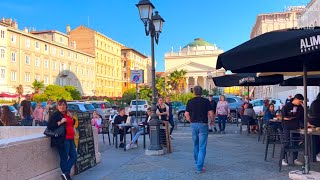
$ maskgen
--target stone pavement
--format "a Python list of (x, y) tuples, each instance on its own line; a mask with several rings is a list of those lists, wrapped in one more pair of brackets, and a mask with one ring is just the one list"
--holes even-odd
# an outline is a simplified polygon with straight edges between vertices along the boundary
[[(193, 158), (193, 152), (191, 134), (191, 128), (180, 125), (178, 129), (173, 132), (174, 141), (172, 139), (173, 153), (160, 156), (146, 156), (144, 153), (142, 137), (140, 139), (138, 148), (129, 150), (125, 152), (121, 149), (117, 149), (112, 145), (104, 144), (100, 141), (100, 149), (102, 156), (102, 162), (95, 167), (74, 177), (75, 180), (87, 180), (91, 179), (104, 180), (114, 179), (121, 180), (125, 180), (129, 179), (136, 180), (159, 179), (187, 180), (191, 179), (226, 180), (267, 180), (275, 179), (284, 180), (288, 179), (288, 171), (300, 169), (302, 167), (296, 166), (283, 167), (283, 171), (279, 173), (277, 164), (279, 156), (279, 149), (277, 148), (275, 154), (275, 158), (272, 158), (272, 149), (269, 150), (270, 154), (267, 162), (264, 161), (265, 144), (257, 141), (257, 135), (251, 135), (247, 136), (246, 133), (240, 135), (238, 131), (240, 129), (234, 125), (227, 124), (227, 130), (226, 134), (210, 134), (208, 139), (207, 152), (205, 164), (207, 171), (202, 174), (196, 174)], [(312, 164), (312, 170), (320, 171), (319, 164)]]

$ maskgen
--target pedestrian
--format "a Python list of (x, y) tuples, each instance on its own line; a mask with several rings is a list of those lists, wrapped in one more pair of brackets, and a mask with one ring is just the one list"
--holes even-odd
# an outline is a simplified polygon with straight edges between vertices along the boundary
[(225, 96), (223, 95), (221, 95), (220, 98), (219, 102), (218, 100), (217, 106), (216, 113), (218, 117), (219, 131), (219, 132), (224, 134), (225, 132), (225, 128), (227, 119), (230, 113), (230, 110), (228, 102), (225, 100)]
[(52, 99), (48, 99), (46, 103), (46, 105), (44, 109), (44, 121), (43, 123), (44, 125), (47, 124), (50, 116), (50, 111), (51, 111), (53, 107), (52, 103), (53, 103)]
[(34, 116), (33, 125), (36, 126), (45, 126), (48, 124), (44, 124), (44, 110), (41, 103), (39, 102), (37, 105), (37, 106), (33, 112), (33, 118)]
[[(309, 125), (307, 126), (316, 127), (320, 127), (320, 92), (317, 96), (317, 98), (311, 103), (310, 110), (309, 121)], [(313, 148), (313, 153), (314, 151), (316, 155), (316, 159), (319, 163), (320, 159), (320, 140), (319, 136), (312, 136)]]
[(214, 112), (212, 107), (208, 99), (204, 98), (201, 97), (202, 93), (202, 87), (200, 86), (196, 86), (195, 85), (194, 90), (195, 97), (189, 100), (187, 104), (186, 109), (185, 115), (187, 122), (188, 120), (191, 124), (192, 132), (192, 136), (194, 147), (194, 158), (196, 165), (196, 171), (197, 173), (201, 173), (205, 172), (204, 162), (206, 154), (206, 150), (208, 135), (208, 116), (212, 121), (214, 117)]
[(25, 97), (26, 99), (21, 102), (20, 111), (20, 115), (22, 120), (21, 122), (22, 126), (32, 126), (33, 119), (32, 118), (33, 110), (31, 104), (31, 98), (29, 94), (28, 93)]
[(285, 102), (285, 104), (286, 104), (292, 101), (292, 97), (293, 96), (289, 95)]
[(261, 115), (265, 115), (264, 114), (268, 107), (270, 102), (270, 100), (266, 97), (264, 101), (263, 108)]
[[(304, 117), (304, 109), (302, 105), (304, 100), (304, 96), (300, 94), (296, 94), (291, 102), (290, 102), (286, 104), (285, 105), (282, 110), (283, 112), (283, 130), (285, 141), (289, 141), (290, 139), (290, 131), (293, 130), (297, 130), (301, 127), (303, 127)], [(293, 152), (293, 157), (295, 166), (296, 165), (303, 165), (303, 163), (299, 161), (298, 160), (298, 152)], [(291, 133), (292, 137), (296, 138), (300, 137), (300, 134), (296, 133)], [(282, 162), (283, 167), (288, 165), (288, 164), (285, 159), (284, 155)], [(293, 142), (294, 145), (297, 145), (297, 142)]]
[(57, 107), (58, 111), (54, 112), (50, 117), (48, 123), (47, 128), (51, 130), (55, 130), (60, 126), (65, 126), (65, 136), (57, 137), (52, 137), (51, 140), (51, 146), (57, 148), (59, 153), (60, 159), (60, 167), (62, 171), (62, 172), (61, 176), (63, 180), (71, 180), (70, 171), (72, 167), (76, 162), (77, 157), (77, 153), (74, 141), (75, 134), (74, 127), (75, 121), (72, 116), (72, 114), (68, 111), (67, 110), (67, 101), (62, 99), (57, 102)]
[(19, 125), (14, 114), (15, 113), (12, 113), (8, 105), (7, 107), (6, 105), (1, 108), (1, 114), (0, 118), (4, 126), (15, 126)]
[(102, 129), (102, 120), (98, 114), (97, 111), (94, 111), (93, 114), (93, 119), (91, 121), (92, 127), (93, 125), (96, 129), (97, 128), (99, 134), (100, 132), (101, 127)]
[(246, 103), (250, 103), (250, 100), (248, 96), (245, 96), (243, 99), (244, 102)]
[(158, 100), (157, 109), (156, 113), (159, 117), (160, 120), (164, 121), (168, 121), (169, 119), (169, 107), (163, 102), (163, 98), (161, 97), (159, 97)]
[(169, 96), (167, 96), (166, 99), (166, 103), (165, 103), (169, 108), (169, 122), (171, 126), (170, 133), (170, 138), (173, 139), (173, 137), (171, 135), (174, 129), (175, 125), (173, 118), (173, 107), (171, 103), (171, 100)]
[[(114, 124), (122, 124), (126, 123), (128, 117), (129, 116), (125, 115), (125, 109), (123, 108), (119, 108), (119, 115), (116, 116), (114, 120)], [(120, 135), (120, 143), (119, 147), (122, 148), (124, 148), (124, 144), (123, 141), (124, 137), (124, 133), (126, 133), (128, 132), (129, 129), (126, 129), (127, 132), (124, 132), (124, 131), (123, 127), (114, 126), (116, 127), (114, 127), (115, 135), (121, 134)]]
[[(215, 126), (215, 117), (212, 121), (209, 117), (209, 122), (208, 124), (209, 128), (209, 132), (213, 132), (212, 128), (214, 128), (214, 131), (217, 132), (217, 130)], [(213, 99), (213, 95), (209, 95), (209, 99), (210, 105), (211, 105), (214, 112), (216, 112), (217, 104)]]

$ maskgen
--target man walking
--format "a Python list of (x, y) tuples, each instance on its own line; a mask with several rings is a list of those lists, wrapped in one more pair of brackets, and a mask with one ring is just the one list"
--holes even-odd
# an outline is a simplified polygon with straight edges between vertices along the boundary
[(208, 134), (208, 115), (211, 120), (214, 118), (214, 114), (213, 109), (208, 99), (204, 98), (201, 97), (202, 93), (202, 89), (201, 86), (195, 86), (193, 90), (196, 97), (193, 98), (188, 101), (186, 108), (185, 116), (187, 121), (191, 122), (192, 132), (192, 136), (194, 147), (194, 161), (195, 159), (197, 173), (201, 173), (205, 172), (205, 169), (203, 165), (206, 154), (206, 150)]
[(26, 99), (21, 102), (20, 110), (20, 114), (22, 121), (22, 125), (25, 126), (32, 126), (32, 121), (33, 123), (32, 117), (31, 115), (33, 114), (33, 110), (31, 104), (31, 98), (29, 94), (27, 94), (26, 97)]
[(171, 126), (170, 133), (170, 139), (173, 139), (171, 135), (173, 131), (175, 125), (173, 119), (173, 109), (170, 98), (169, 96), (166, 97), (166, 101), (165, 103), (169, 108), (169, 122)]
[[(214, 128), (214, 131), (217, 132), (217, 130), (215, 126), (215, 121), (214, 117), (212, 121), (209, 117), (209, 125), (208, 123), (209, 127), (209, 132), (213, 132), (213, 129), (211, 128)], [(212, 107), (214, 112), (216, 112), (217, 103), (213, 100), (213, 95), (209, 95), (209, 101)]]

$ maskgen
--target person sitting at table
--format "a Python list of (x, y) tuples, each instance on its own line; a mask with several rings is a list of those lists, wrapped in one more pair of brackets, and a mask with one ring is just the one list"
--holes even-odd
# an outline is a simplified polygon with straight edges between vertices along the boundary
[[(144, 133), (144, 127), (138, 127), (140, 126), (136, 127), (134, 127), (138, 130), (135, 133), (135, 134), (132, 140), (128, 145), (127, 143), (126, 149), (128, 150), (132, 148), (136, 148), (137, 146), (137, 144), (136, 143), (140, 136), (140, 135)], [(147, 113), (148, 117), (144, 120), (146, 121), (139, 123), (145, 126), (146, 124), (147, 126), (147, 132), (149, 132), (149, 127), (148, 129), (149, 124), (148, 126), (150, 119), (151, 121), (151, 117), (152, 111), (151, 113), (151, 109), (150, 106), (147, 110)]]
[(251, 132), (256, 133), (257, 133), (257, 131), (258, 127), (257, 129), (256, 114), (254, 110), (253, 111), (253, 106), (250, 102), (247, 106), (246, 104), (246, 109), (244, 110), (244, 114), (242, 115), (249, 116), (250, 118), (249, 123), (251, 130)]
[[(125, 115), (125, 109), (123, 108), (119, 108), (119, 115), (115, 117), (114, 122), (114, 124), (122, 124), (126, 123), (128, 117), (129, 116)], [(115, 126), (115, 133), (116, 131), (115, 135), (120, 134), (120, 143), (119, 147), (122, 148), (124, 148), (123, 137), (124, 139), (124, 133), (125, 133), (127, 133), (129, 129), (126, 129), (126, 132), (124, 132), (124, 131), (123, 127), (121, 127)]]
[[(302, 105), (304, 100), (304, 96), (300, 94), (296, 94), (291, 102), (290, 102), (286, 104), (285, 105), (282, 110), (283, 120), (283, 132), (285, 141), (289, 141), (290, 139), (290, 130), (296, 130), (300, 128), (303, 123), (304, 117), (304, 109)], [(293, 152), (293, 157), (295, 166), (296, 165), (303, 165), (303, 163), (299, 161), (298, 160), (298, 152)], [(288, 164), (285, 159), (284, 155), (282, 162), (282, 166), (287, 166)], [(291, 133), (292, 137), (296, 137), (294, 138), (300, 137), (300, 134), (295, 133)], [(298, 142), (293, 142), (294, 146), (298, 145)]]
[[(315, 127), (320, 127), (320, 92), (317, 96), (317, 98), (311, 103), (309, 115), (309, 119), (308, 126)], [(320, 137), (318, 136), (312, 136), (312, 140), (314, 145), (313, 148), (313, 153), (314, 151), (316, 155), (316, 159), (319, 163), (320, 159)]]
[(269, 104), (267, 108), (264, 113), (263, 119), (264, 121), (268, 121), (276, 117), (276, 114), (274, 108), (274, 104)]

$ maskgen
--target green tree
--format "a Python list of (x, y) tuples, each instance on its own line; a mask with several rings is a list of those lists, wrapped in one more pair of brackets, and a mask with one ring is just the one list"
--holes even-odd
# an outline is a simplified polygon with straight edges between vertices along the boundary
[(40, 92), (44, 87), (44, 82), (43, 81), (39, 81), (35, 79), (33, 83), (32, 84), (32, 89), (34, 90), (34, 94), (39, 94)]
[(44, 94), (49, 98), (55, 101), (61, 99), (69, 100), (73, 100), (72, 96), (71, 96), (70, 92), (66, 91), (66, 89), (64, 87), (56, 85), (50, 85), (46, 87), (43, 94)]
[(48, 96), (47, 95), (43, 93), (44, 94), (36, 94), (33, 96), (33, 100), (36, 102), (43, 102), (48, 100)]
[(213, 87), (215, 88), (212, 88), (211, 93), (212, 91), (212, 95), (217, 96), (222, 94), (220, 90), (219, 92), (219, 89), (217, 87)]
[(207, 96), (209, 95), (209, 91), (206, 89), (204, 89), (202, 93), (202, 95)]
[[(126, 90), (123, 95), (122, 97), (122, 101), (123, 101), (129, 104), (131, 101), (136, 99), (136, 88), (133, 88)], [(139, 99), (144, 99), (150, 101), (151, 101), (152, 95), (152, 90), (150, 88), (146, 87), (142, 87), (141, 89), (140, 87), (139, 95)]]
[(170, 73), (168, 77), (169, 83), (171, 87), (175, 94), (176, 93), (180, 93), (181, 91), (181, 84), (184, 84), (185, 80), (185, 76), (187, 72), (188, 71), (181, 69), (183, 70), (176, 70)]
[(167, 90), (169, 89), (167, 84), (165, 82), (165, 77), (159, 77), (157, 78), (156, 79), (156, 88), (158, 96), (166, 96), (167, 94)]
[(149, 88), (145, 87), (140, 89), (140, 94), (139, 92), (140, 99), (144, 99), (149, 101), (150, 103), (152, 96), (152, 90)]
[(82, 97), (81, 93), (73, 86), (64, 86), (65, 90), (70, 93), (73, 100), (80, 100)]
[(22, 85), (20, 83), (20, 85), (16, 87), (16, 93), (19, 95), (18, 100), (18, 104), (20, 104), (21, 98), (23, 94), (24, 90)]
[(187, 104), (188, 100), (189, 100), (194, 97), (194, 94), (192, 93), (184, 93), (182, 94), (175, 94), (171, 96), (171, 100), (174, 101), (180, 101), (184, 104)]

